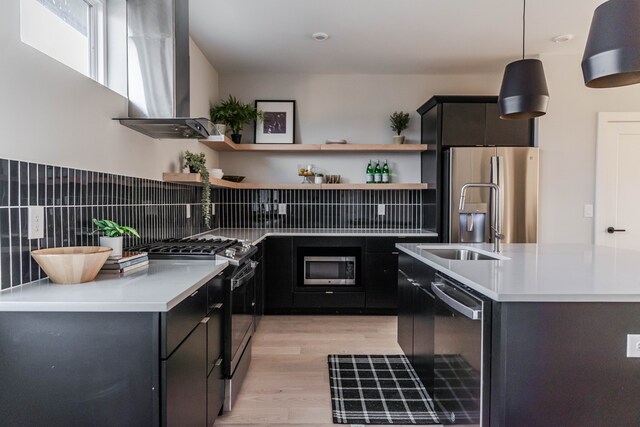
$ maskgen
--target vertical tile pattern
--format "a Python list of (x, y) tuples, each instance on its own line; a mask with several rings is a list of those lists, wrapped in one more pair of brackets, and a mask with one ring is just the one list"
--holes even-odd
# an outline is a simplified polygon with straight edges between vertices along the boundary
[[(423, 209), (423, 201), (435, 199), (435, 195), (426, 194), (432, 190), (245, 190), (224, 189), (217, 191), (216, 208), (219, 212), (220, 227), (243, 228), (343, 228), (366, 230), (413, 230), (434, 227), (435, 221), (432, 226), (424, 214), (431, 212)], [(278, 212), (278, 204), (286, 204), (287, 214), (281, 216)], [(379, 204), (385, 205), (385, 215), (378, 215)]]
[[(77, 169), (10, 160), (0, 158), (0, 288), (4, 289), (46, 277), (30, 255), (31, 250), (50, 247), (97, 245), (99, 238), (93, 232), (92, 218), (106, 219), (137, 228), (144, 242), (175, 237), (183, 237), (205, 231), (200, 203), (201, 188), (145, 179)], [(27, 239), (28, 221), (28, 206), (44, 206), (44, 238), (31, 240)], [(128, 246), (140, 242), (137, 238), (126, 237), (123, 245)], [(186, 218), (186, 204), (191, 204), (191, 218)], [(213, 217), (213, 226), (218, 225), (218, 219)], [(213, 191), (214, 201), (220, 197)]]

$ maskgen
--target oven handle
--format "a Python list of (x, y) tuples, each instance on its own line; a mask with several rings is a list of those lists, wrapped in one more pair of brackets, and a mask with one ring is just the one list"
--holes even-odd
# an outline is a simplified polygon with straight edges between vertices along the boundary
[(252, 278), (253, 278), (255, 274), (255, 270), (258, 264), (259, 263), (255, 261), (251, 261), (236, 274), (232, 277), (231, 282), (231, 289), (233, 290), (237, 288), (242, 286)]
[(446, 293), (441, 289), (446, 288), (453, 288), (441, 282), (431, 282), (431, 288), (438, 298), (457, 312), (472, 320), (482, 320), (482, 307), (480, 306), (470, 307), (457, 300)]

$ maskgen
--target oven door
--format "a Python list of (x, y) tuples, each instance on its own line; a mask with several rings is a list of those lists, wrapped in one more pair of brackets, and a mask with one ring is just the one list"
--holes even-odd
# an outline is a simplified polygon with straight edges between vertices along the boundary
[(435, 303), (434, 336), (435, 357), (434, 364), (434, 400), (437, 414), (443, 425), (454, 425), (477, 426), (483, 425), (482, 421), (488, 414), (488, 382), (489, 367), (484, 364), (489, 362), (485, 358), (484, 345), (487, 338), (485, 332), (487, 323), (490, 322), (490, 304), (473, 295), (447, 279), (438, 275), (431, 285), (431, 289), (436, 297)]
[(356, 256), (304, 256), (304, 276), (303, 285), (356, 285)]
[(255, 269), (257, 266), (257, 262), (249, 262), (245, 266), (238, 270), (231, 279), (231, 341), (231, 366), (230, 373), (233, 373), (253, 330), (253, 325), (255, 302), (255, 286), (254, 281)]

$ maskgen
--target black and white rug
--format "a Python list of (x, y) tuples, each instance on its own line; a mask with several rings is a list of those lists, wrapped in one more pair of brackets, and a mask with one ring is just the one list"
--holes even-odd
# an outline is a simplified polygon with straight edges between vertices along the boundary
[(334, 424), (439, 424), (431, 399), (410, 363), (404, 355), (329, 355), (328, 359), (333, 413)]

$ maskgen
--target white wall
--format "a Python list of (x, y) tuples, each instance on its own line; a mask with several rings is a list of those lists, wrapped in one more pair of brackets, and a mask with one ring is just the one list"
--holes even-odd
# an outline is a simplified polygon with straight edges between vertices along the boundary
[(589, 89), (584, 86), (580, 64), (581, 56), (553, 55), (542, 56), (550, 94), (550, 102), (547, 114), (539, 119), (539, 144), (541, 148), (540, 235), (540, 242), (570, 242), (593, 243), (593, 218), (583, 218), (583, 205), (594, 203), (596, 157), (597, 113), (611, 111), (640, 111), (640, 85), (620, 88), (604, 89)]
[[(324, 143), (326, 139), (345, 138), (351, 143), (392, 143), (393, 133), (389, 127), (389, 115), (398, 109), (411, 112), (410, 128), (405, 132), (407, 143), (418, 143), (420, 138), (420, 117), (415, 110), (433, 95), (489, 95), (498, 93), (501, 75), (321, 75), (283, 74), (261, 74), (239, 75), (221, 74), (220, 79), (220, 93), (222, 99), (231, 94), (246, 102), (252, 102), (257, 99), (270, 100), (296, 100), (296, 143), (311, 144)], [(420, 156), (415, 154), (353, 154), (329, 155), (325, 154), (281, 155), (221, 153), (221, 167), (226, 173), (245, 175), (249, 181), (282, 182), (298, 182), (297, 166), (311, 163), (330, 173), (342, 175), (347, 182), (364, 182), (364, 173), (368, 159), (390, 160), (395, 182), (420, 182)], [(243, 141), (253, 142), (253, 125), (247, 125), (243, 133)]]
[[(0, 16), (0, 95), (0, 157), (157, 179), (161, 179), (163, 171), (179, 171), (181, 152), (186, 149), (205, 152), (211, 166), (217, 164), (217, 155), (196, 141), (162, 141), (154, 140), (127, 128), (111, 118), (127, 116), (127, 100), (118, 94), (23, 43), (20, 39), (20, 13), (18, 0), (3, 3), (3, 12)], [(192, 82), (192, 114), (208, 117), (208, 100), (217, 101), (217, 73), (198, 51), (191, 51)]]

